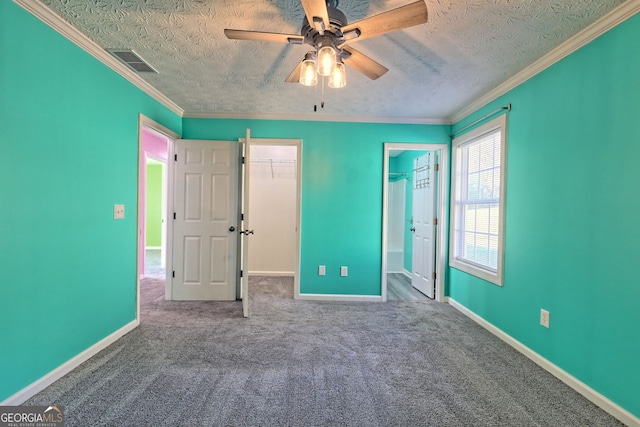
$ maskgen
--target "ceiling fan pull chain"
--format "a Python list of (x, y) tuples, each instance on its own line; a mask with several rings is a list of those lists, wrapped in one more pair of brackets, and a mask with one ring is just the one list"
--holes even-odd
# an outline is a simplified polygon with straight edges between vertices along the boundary
[(322, 80), (321, 97), (321, 107), (323, 110), (324, 106), (324, 94), (325, 80), (325, 76), (322, 76)]
[(317, 112), (317, 83), (314, 87), (314, 112)]

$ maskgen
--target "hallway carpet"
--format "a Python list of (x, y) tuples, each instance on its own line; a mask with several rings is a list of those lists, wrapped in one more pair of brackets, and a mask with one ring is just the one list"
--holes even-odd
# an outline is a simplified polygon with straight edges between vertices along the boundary
[(251, 278), (251, 319), (243, 319), (240, 302), (165, 302), (163, 282), (154, 278), (143, 280), (142, 325), (25, 403), (31, 405), (64, 405), (68, 426), (472, 426), (614, 426), (621, 424), (541, 368), (448, 305), (431, 301), (374, 303), (294, 301), (292, 279)]

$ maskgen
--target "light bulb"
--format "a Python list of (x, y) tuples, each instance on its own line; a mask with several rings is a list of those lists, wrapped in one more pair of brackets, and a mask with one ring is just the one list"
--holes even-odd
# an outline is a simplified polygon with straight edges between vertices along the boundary
[(314, 60), (307, 58), (302, 63), (299, 81), (302, 85), (307, 86), (314, 86), (317, 84), (316, 65)]
[(344, 64), (340, 61), (341, 62), (337, 62), (334, 71), (331, 75), (329, 79), (328, 86), (331, 88), (341, 88), (346, 86), (346, 69)]
[(336, 53), (335, 49), (331, 46), (324, 46), (319, 49), (317, 54), (318, 58), (317, 71), (319, 75), (324, 76), (329, 76), (333, 73), (336, 63)]

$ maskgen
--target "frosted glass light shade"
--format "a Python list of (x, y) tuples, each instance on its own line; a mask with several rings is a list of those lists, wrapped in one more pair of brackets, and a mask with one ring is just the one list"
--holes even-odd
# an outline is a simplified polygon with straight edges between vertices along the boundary
[(316, 64), (313, 59), (306, 59), (302, 62), (302, 66), (300, 72), (300, 76), (299, 81), (302, 85), (307, 86), (315, 86), (317, 83)]
[(331, 46), (324, 46), (318, 50), (317, 57), (318, 57), (317, 70), (318, 74), (322, 76), (329, 76), (333, 73), (336, 63), (336, 53), (335, 49)]
[(341, 62), (337, 62), (333, 72), (329, 78), (328, 86), (331, 88), (341, 88), (346, 86), (346, 70), (345, 65)]

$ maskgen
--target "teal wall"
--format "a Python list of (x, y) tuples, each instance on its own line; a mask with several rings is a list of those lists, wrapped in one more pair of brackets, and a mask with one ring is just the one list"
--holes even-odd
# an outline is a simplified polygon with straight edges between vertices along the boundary
[[(302, 161), (301, 276), (301, 293), (347, 294), (358, 295), (381, 295), (382, 206), (384, 142), (448, 143), (450, 126), (284, 121), (201, 119), (184, 119), (183, 124), (183, 138), (233, 140), (244, 136), (246, 128), (250, 128), (252, 138), (290, 138), (303, 140)], [(341, 265), (349, 266), (349, 277), (339, 277)], [(317, 276), (318, 265), (326, 265), (327, 276)]]
[[(0, 265), (0, 402), (10, 396), (135, 319), (136, 293), (136, 236), (138, 113), (142, 113), (177, 132), (181, 132), (181, 119), (85, 52), (12, 2), (2, 0), (0, 7), (0, 122), (2, 145), (0, 160)], [(113, 221), (113, 206), (125, 203), (126, 219)]]
[(158, 164), (147, 164), (146, 187), (146, 209), (145, 213), (146, 217), (146, 247), (161, 247), (162, 223), (162, 165)]
[[(640, 180), (640, 103), (640, 15), (636, 15), (581, 49), (457, 124), (456, 129), (500, 106), (512, 103), (513, 109), (508, 116), (508, 151), (506, 209), (505, 275), (503, 288), (493, 285), (450, 268), (450, 296), (550, 361), (640, 418), (640, 322), (638, 268), (640, 257), (640, 192), (637, 187)], [(551, 329), (539, 326), (540, 308), (550, 310)]]

